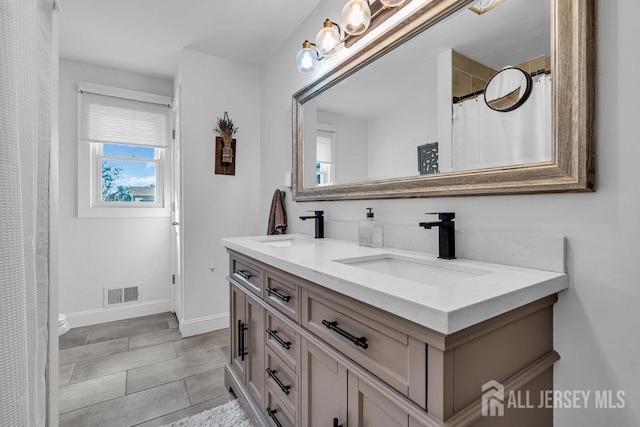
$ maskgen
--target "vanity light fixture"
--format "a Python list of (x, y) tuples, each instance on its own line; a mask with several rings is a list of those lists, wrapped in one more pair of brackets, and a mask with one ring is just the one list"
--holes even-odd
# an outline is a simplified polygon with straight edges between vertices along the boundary
[(303, 43), (303, 48), (299, 51), (296, 57), (296, 62), (299, 73), (307, 74), (311, 73), (316, 70), (318, 62), (323, 59), (319, 54), (314, 43), (312, 43), (307, 40)]
[(348, 47), (355, 42), (368, 30), (380, 24), (395, 13), (398, 8), (412, 1), (410, 0), (349, 0), (342, 9), (341, 16), (342, 27), (329, 19), (324, 20), (322, 29), (318, 32), (315, 45), (307, 40), (303, 43), (303, 47), (296, 56), (296, 63), (299, 71), (304, 74), (309, 74), (316, 70), (318, 62), (326, 57), (334, 56), (343, 46)]
[(323, 28), (318, 33), (316, 37), (316, 43), (312, 43), (307, 40), (303, 41), (303, 46), (296, 56), (296, 62), (299, 73), (308, 74), (316, 70), (318, 62), (327, 57), (333, 56), (341, 49), (343, 41), (340, 26), (329, 19), (324, 20)]
[(344, 7), (341, 14), (341, 20), (345, 33), (352, 35), (359, 35), (365, 32), (368, 28), (371, 22), (371, 9), (368, 0), (350, 0)]
[(343, 40), (342, 39), (341, 29), (339, 25), (333, 22), (329, 19), (324, 20), (323, 28), (318, 33), (316, 37), (316, 45), (319, 54), (323, 57), (329, 57), (334, 55), (341, 49)]

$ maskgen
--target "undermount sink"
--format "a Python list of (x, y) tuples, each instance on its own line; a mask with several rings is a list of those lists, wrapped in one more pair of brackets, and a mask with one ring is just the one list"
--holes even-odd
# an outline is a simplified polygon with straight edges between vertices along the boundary
[(295, 238), (291, 237), (293, 238), (275, 239), (263, 240), (259, 240), (259, 242), (270, 246), (277, 247), (288, 247), (301, 245), (305, 245), (313, 243), (313, 240), (307, 239)]
[(493, 273), (492, 271), (451, 264), (451, 261), (433, 261), (414, 258), (393, 254), (382, 254), (373, 256), (339, 259), (334, 261), (355, 267), (399, 278), (426, 284), (439, 285), (445, 285), (459, 282), (464, 280), (486, 275)]

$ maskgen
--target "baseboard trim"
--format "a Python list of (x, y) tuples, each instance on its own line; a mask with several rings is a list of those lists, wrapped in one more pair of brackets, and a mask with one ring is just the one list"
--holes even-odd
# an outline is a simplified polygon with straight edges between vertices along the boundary
[(180, 324), (179, 329), (183, 337), (187, 337), (217, 330), (223, 329), (229, 327), (229, 313), (222, 313), (193, 319), (183, 320)]
[(162, 299), (107, 309), (102, 308), (80, 312), (70, 313), (65, 313), (68, 321), (72, 328), (97, 324), (114, 321), (171, 311), (171, 303), (170, 299)]

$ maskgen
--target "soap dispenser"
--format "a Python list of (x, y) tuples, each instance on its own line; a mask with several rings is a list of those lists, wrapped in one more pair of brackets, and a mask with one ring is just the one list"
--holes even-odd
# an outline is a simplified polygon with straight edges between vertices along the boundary
[(374, 213), (372, 212), (372, 208), (366, 208), (368, 211), (365, 219), (360, 220), (358, 224), (358, 241), (359, 245), (377, 248), (382, 247), (383, 243), (383, 226), (382, 222), (374, 219)]

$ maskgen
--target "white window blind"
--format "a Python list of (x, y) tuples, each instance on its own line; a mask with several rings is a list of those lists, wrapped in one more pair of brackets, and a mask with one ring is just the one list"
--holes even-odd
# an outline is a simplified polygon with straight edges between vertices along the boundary
[(325, 131), (318, 130), (317, 139), (317, 144), (316, 161), (324, 163), (333, 163), (333, 133)]
[(170, 167), (165, 167), (165, 152), (171, 149), (171, 131), (173, 120), (170, 104), (171, 98), (160, 95), (88, 83), (80, 81), (78, 99), (78, 218), (99, 217), (159, 217), (170, 216), (169, 202)]
[(109, 143), (163, 147), (169, 147), (170, 123), (170, 108), (166, 105), (157, 104), (84, 92), (82, 96), (82, 140), (92, 143)]

